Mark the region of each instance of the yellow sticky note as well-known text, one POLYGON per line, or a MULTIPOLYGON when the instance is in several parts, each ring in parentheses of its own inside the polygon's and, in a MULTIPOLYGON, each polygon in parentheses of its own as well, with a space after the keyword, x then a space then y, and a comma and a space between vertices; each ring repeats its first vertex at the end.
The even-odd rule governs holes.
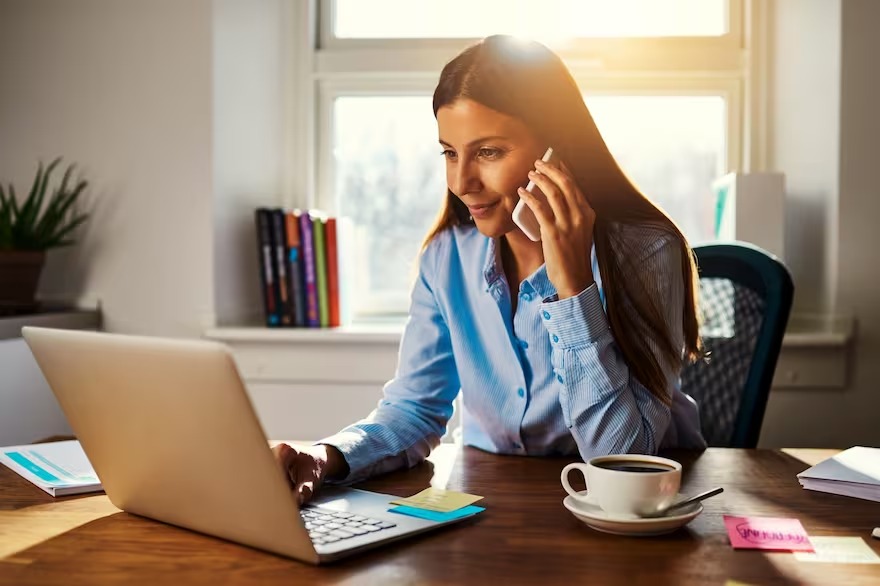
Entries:
POLYGON ((811 536, 810 540, 816 553, 797 552, 793 554, 798 561, 861 564, 880 564, 880 558, 862 538, 858 537, 811 536))
POLYGON ((453 511, 469 505, 484 498, 480 496, 430 487, 410 497, 391 501, 391 504, 409 506, 444 513, 453 511))

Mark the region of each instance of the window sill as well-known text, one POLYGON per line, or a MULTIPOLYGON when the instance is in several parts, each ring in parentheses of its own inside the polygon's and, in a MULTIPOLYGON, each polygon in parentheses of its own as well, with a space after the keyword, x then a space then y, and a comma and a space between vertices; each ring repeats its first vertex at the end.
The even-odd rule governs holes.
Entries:
MULTIPOLYGON (((272 328, 257 326, 229 327, 219 327, 206 330, 203 336, 209 339, 231 343, 334 343, 357 344, 388 343, 398 344, 404 327, 405 318, 376 321, 371 321, 335 328, 272 328)), ((833 349, 845 347, 853 337, 854 321, 851 316, 797 315, 792 317, 783 340, 783 348, 800 348, 833 349)))
MULTIPOLYGON (((232 349, 245 381, 261 383, 317 382, 331 384, 383 384, 394 374, 404 319, 394 321, 365 323, 330 329, 245 327, 220 327, 207 330, 203 337, 228 344, 232 349)), ((849 345, 854 335, 854 320, 847 316, 801 316, 792 317, 784 339, 773 382, 773 389, 843 390, 846 386, 848 365, 849 345)))
POLYGON ((844 348, 854 336, 855 322, 853 316, 841 315, 821 315, 800 314, 791 316, 783 341, 783 348, 844 348))
POLYGON ((204 334, 206 338, 232 344, 241 343, 266 343, 275 344, 279 343, 338 344, 399 344, 403 329, 403 319, 398 323, 341 326, 337 328, 274 328, 254 326, 250 327, 220 327, 207 330, 204 334))

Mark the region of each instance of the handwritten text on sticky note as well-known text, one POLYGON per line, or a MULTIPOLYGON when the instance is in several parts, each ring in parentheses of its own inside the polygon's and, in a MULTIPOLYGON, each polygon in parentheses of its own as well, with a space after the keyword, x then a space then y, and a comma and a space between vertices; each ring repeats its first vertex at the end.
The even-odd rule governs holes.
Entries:
POLYGON ((791 518, 749 517, 739 517, 724 515, 724 521, 732 546, 737 549, 755 549, 797 551, 814 551, 808 535, 799 520, 791 518))
POLYGON ((391 501, 391 504, 409 506, 443 513, 453 511, 469 505, 484 498, 480 496, 430 487, 410 497, 391 501))

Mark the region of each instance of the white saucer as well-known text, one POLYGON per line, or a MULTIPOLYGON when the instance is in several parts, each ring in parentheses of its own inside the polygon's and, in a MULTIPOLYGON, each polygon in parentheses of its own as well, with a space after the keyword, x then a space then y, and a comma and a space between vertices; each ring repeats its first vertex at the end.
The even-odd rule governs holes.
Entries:
MULTIPOLYGON (((652 518, 612 516, 605 512, 587 496, 588 502, 584 503, 575 500, 570 494, 563 501, 563 505, 577 518, 593 529, 598 531, 617 535, 634 536, 651 536, 669 533, 683 527, 702 512, 703 508, 701 503, 694 503, 676 511, 672 515, 652 518)), ((680 500, 684 495, 678 495, 675 500, 680 500)), ((579 493, 586 496, 586 490, 579 493)))

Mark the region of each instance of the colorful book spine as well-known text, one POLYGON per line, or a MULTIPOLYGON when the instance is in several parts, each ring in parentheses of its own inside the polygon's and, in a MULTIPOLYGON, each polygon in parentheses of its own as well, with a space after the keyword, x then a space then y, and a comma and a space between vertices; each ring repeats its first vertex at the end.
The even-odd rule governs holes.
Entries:
POLYGON ((287 276, 287 259, 286 246, 287 242, 285 226, 284 211, 280 209, 271 210, 272 226, 273 258, 275 267, 278 307, 281 326, 291 326, 293 322, 290 306, 290 299, 289 284, 287 276))
POLYGON ((338 217, 336 227, 338 282, 339 293, 338 298, 339 304, 340 324, 346 324, 351 322, 353 310, 352 303, 354 295, 352 288, 352 283, 355 273, 354 259, 357 248, 355 244, 355 229, 351 218, 338 217))
POLYGON ((337 222, 336 218, 328 218, 325 227, 325 234, 327 257, 327 278, 329 325, 331 327, 339 327, 341 323, 339 297, 339 277, 337 235, 337 222))
POLYGON ((307 213, 302 213, 300 218, 301 238, 303 245, 304 278, 306 305, 306 323, 308 327, 319 327, 320 323, 316 277, 315 255, 312 225, 312 217, 307 213))
POLYGON ((288 258, 287 274, 289 285, 290 302, 293 325, 300 327, 306 326, 306 300, 303 280, 302 245, 300 234, 300 213, 296 211, 291 211, 286 213, 287 254, 288 258))
POLYGON ((266 326, 275 327, 280 325, 280 321, 275 290, 275 282, 274 263, 272 258, 271 217, 271 210, 264 208, 260 208, 255 211, 259 257, 261 285, 261 291, 264 307, 266 326))
POLYGON ((319 321, 321 327, 328 327, 329 323, 328 298, 327 277, 327 268, 325 234, 325 220, 319 217, 313 217, 313 227, 315 251, 316 283, 318 298, 319 321))

